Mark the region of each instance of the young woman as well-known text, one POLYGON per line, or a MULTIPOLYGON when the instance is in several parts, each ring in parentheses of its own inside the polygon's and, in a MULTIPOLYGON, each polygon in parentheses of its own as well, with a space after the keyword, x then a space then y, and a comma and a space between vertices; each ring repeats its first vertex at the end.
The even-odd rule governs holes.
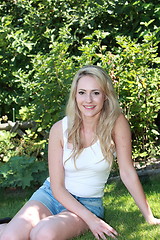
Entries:
POLYGON ((146 199, 143 189, 133 165, 131 155, 131 135, 129 125, 121 111, 110 78, 102 68, 95 66, 86 66, 79 70, 74 79, 72 84, 65 118, 54 124, 50 131, 48 156, 50 177, 44 182, 43 186, 34 193, 31 198, 26 204, 8 224, 3 227, 0 240, 56 240, 61 240, 70 239, 83 233, 90 228, 96 239, 106 239, 106 235, 115 238, 118 234, 115 230, 103 220, 103 213, 104 211, 102 201, 103 191, 109 175, 114 154, 116 153, 120 172, 121 179, 133 197, 147 222, 151 224, 160 224, 160 220, 154 217, 146 199))

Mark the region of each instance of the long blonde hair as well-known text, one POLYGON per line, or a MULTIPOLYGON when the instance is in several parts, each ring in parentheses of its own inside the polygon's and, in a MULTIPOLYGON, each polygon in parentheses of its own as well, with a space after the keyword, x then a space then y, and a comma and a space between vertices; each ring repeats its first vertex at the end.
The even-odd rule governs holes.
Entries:
POLYGON ((77 106, 76 99, 76 94, 78 82, 81 77, 88 75, 94 77, 100 86, 102 90, 107 97, 107 98, 104 102, 103 108, 102 108, 98 124, 97 126, 96 135, 99 140, 102 152, 104 157, 111 165, 113 160, 114 144, 112 138, 112 131, 116 120, 121 112, 117 97, 113 88, 112 81, 107 73, 100 67, 92 65, 88 65, 90 66, 85 66, 78 71, 73 80, 71 87, 70 94, 68 102, 66 109, 66 114, 68 118, 68 142, 71 142, 73 144, 73 148, 72 157, 77 158, 84 148, 80 137, 80 133, 82 122, 81 114, 77 106))

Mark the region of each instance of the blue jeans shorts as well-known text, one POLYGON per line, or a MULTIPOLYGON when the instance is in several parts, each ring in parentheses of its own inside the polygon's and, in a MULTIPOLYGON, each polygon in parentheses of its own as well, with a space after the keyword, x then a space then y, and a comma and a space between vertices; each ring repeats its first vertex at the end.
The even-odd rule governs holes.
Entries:
MULTIPOLYGON (((50 186, 50 183, 47 179, 40 188, 35 192, 33 194, 30 199, 31 200, 35 200, 40 202, 49 209, 52 214, 55 215, 63 211, 67 210, 64 206, 55 199, 52 193, 50 186)), ((104 215, 104 209, 102 201, 102 198, 92 198, 78 197, 74 195, 71 195, 78 201, 98 217, 103 219, 104 215)))

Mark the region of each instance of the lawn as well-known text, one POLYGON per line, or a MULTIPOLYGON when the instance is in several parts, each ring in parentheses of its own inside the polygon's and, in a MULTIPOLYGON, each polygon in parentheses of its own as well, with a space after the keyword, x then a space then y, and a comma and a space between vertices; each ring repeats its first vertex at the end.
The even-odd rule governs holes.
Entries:
MULTIPOLYGON (((146 223, 144 219, 136 205, 124 186, 120 181, 118 181, 109 183, 106 187, 104 199, 105 211, 105 220, 119 232, 118 240, 160 240, 160 226, 153 226, 146 223)), ((27 200, 34 190, 0 190, 0 218, 8 216, 13 216, 27 200)), ((160 218, 160 175, 158 175, 153 177, 149 177, 141 179, 144 189, 151 207, 153 211, 154 215, 160 218)), ((80 237, 73 239, 76 240, 94 240, 93 235, 89 232, 84 235, 80 237)), ((109 236, 107 239, 110 240, 109 236)))

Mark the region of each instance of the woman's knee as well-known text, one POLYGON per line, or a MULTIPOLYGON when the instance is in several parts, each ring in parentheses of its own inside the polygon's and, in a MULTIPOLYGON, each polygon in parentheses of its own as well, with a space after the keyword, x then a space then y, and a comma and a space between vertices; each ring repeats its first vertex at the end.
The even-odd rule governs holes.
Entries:
POLYGON ((17 237, 14 233, 8 232, 3 232, 0 237, 0 240, 18 240, 19 239, 18 236, 17 237))
POLYGON ((59 239, 55 230, 54 232, 52 228, 52 230, 48 228, 47 227, 46 225, 39 227, 38 225, 36 226, 31 230, 30 235, 30 240, 43 240, 41 239, 50 240, 55 240, 59 239))

